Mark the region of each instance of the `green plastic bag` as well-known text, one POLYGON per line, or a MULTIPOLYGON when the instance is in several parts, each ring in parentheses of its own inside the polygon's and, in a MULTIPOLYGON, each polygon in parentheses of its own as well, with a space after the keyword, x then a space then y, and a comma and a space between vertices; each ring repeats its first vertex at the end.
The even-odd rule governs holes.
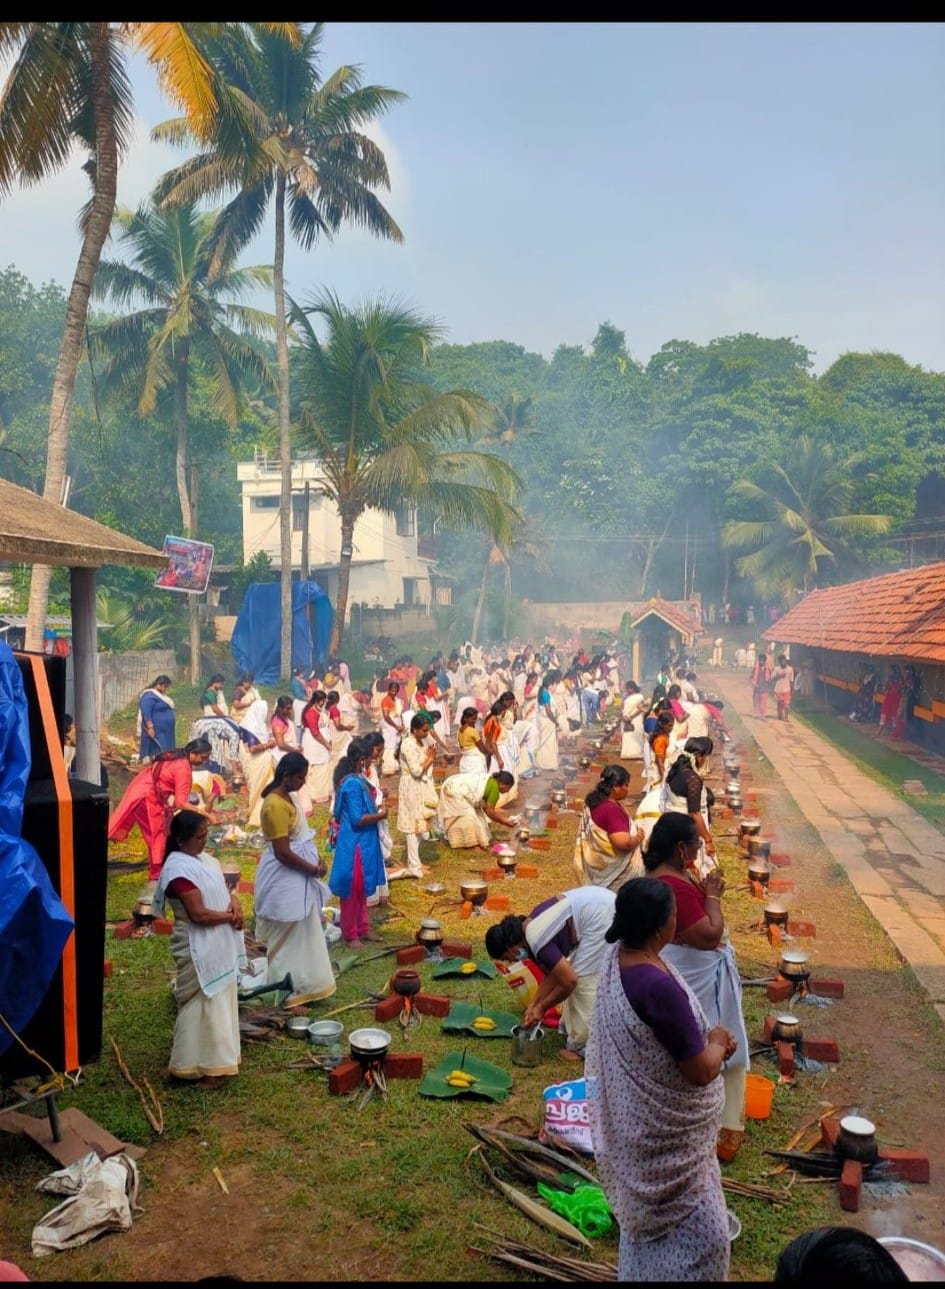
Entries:
POLYGON ((568 1220, 588 1238, 598 1238, 608 1233, 614 1225, 613 1215, 603 1190, 598 1186, 583 1182, 570 1193, 566 1193, 538 1181, 537 1188, 539 1193, 553 1210, 568 1220))

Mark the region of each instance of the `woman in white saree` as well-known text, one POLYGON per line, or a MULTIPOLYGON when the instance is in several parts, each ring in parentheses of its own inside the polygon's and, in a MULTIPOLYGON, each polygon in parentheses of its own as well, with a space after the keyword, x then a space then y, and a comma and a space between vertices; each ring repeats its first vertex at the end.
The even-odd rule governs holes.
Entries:
POLYGON ((173 1077, 209 1088, 238 1073, 241 1056, 237 998, 238 970, 245 962, 242 906, 237 896, 228 889, 218 861, 203 849, 207 839, 208 825, 207 817, 192 810, 180 810, 171 820, 166 857, 153 898, 154 912, 161 916, 169 903, 175 915, 170 947, 176 968, 174 992, 179 1009, 173 1035, 168 1071, 173 1077))
POLYGON ((337 987, 320 916, 328 889, 322 880, 326 871, 297 795, 309 770, 304 756, 290 751, 279 761, 272 784, 264 791, 261 824, 266 840, 255 879, 256 937, 267 945, 268 980, 271 984, 291 974, 293 990, 315 1001, 334 994, 337 987))

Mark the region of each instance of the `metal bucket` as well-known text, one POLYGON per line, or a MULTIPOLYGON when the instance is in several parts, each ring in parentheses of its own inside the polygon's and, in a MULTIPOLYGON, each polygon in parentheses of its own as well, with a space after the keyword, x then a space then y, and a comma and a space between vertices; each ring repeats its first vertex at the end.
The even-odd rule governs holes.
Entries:
POLYGON ((512 1030, 512 1039, 511 1058, 513 1063, 521 1066, 534 1067, 541 1063, 544 1033, 542 1025, 535 1027, 515 1026, 512 1030))

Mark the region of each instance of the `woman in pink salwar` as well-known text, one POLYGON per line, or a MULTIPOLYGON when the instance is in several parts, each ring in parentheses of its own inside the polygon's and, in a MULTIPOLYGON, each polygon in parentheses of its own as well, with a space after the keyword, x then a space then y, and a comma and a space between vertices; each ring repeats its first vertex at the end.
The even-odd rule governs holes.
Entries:
POLYGON ((614 946, 602 958, 585 1059, 589 1115, 594 1150, 602 1184, 621 1231, 617 1277, 618 1281, 726 1281, 730 1257, 728 1222, 716 1147, 724 1096, 720 1069, 737 1045, 734 1036, 722 1026, 710 1028, 698 1000, 678 972, 659 956, 675 934, 675 896, 668 884, 644 877, 629 880, 618 890, 613 923, 604 938, 614 946))
MULTIPOLYGON (((211 755, 211 745, 207 739, 199 738, 190 742, 182 749, 170 751, 160 755, 132 779, 111 818, 107 834, 110 841, 123 841, 136 823, 147 845, 149 861, 149 880, 157 881, 165 860, 165 848, 172 818, 177 810, 188 808, 194 768, 204 765, 211 755)), ((207 813, 210 822, 216 822, 214 814, 197 809, 197 813, 207 813)))

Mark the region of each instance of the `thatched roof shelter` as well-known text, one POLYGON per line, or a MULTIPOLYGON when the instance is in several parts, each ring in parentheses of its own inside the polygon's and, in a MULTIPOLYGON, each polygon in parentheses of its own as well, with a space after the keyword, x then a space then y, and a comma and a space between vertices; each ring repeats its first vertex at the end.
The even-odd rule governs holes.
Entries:
POLYGON ((162 568, 168 560, 160 551, 65 507, 55 504, 28 490, 0 478, 0 561, 67 567, 97 568, 106 565, 117 565, 162 568))
POLYGON ((10 482, 0 479, 0 561, 70 568, 71 577, 72 639, 75 685, 76 765, 79 778, 96 783, 100 782, 97 663, 97 624, 95 596, 95 569, 107 565, 164 568, 168 561, 160 551, 10 482))

